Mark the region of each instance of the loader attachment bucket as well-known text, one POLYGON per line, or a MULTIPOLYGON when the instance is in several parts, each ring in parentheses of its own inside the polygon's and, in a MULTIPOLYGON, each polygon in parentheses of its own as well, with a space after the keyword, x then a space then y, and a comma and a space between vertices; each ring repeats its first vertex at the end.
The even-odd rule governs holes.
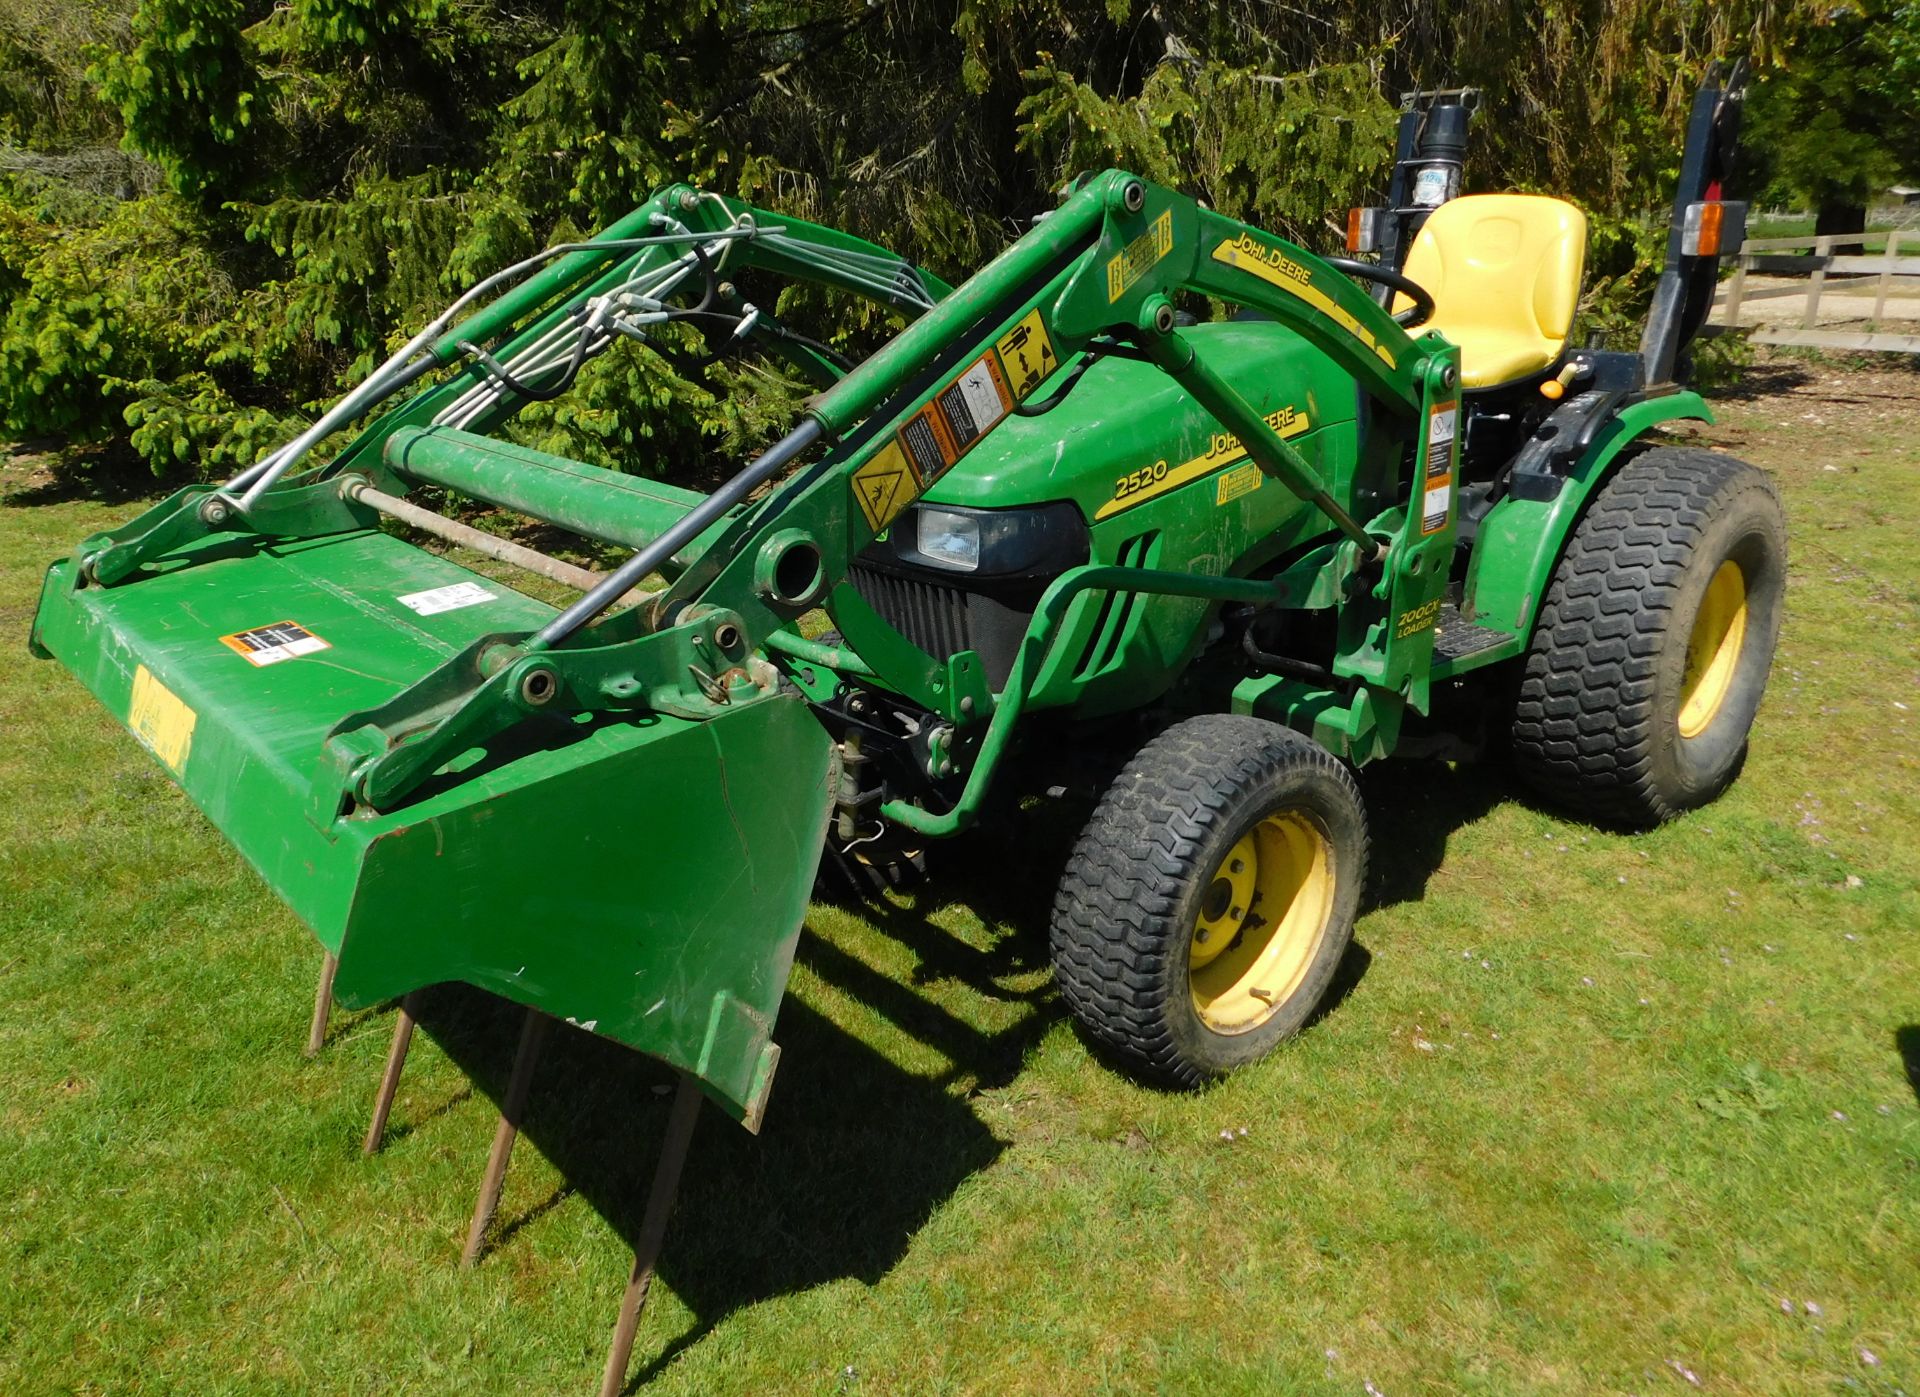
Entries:
POLYGON ((58 658, 156 755, 193 800, 338 958, 334 994, 349 1007, 366 1006, 433 983, 462 980, 634 1047, 695 1075, 731 1114, 756 1129, 779 1053, 770 1036, 821 850, 836 774, 833 744, 796 693, 780 694, 699 719, 654 712, 541 715, 448 762, 394 808, 341 814, 329 803, 321 758, 328 733, 348 714, 377 708, 485 635, 531 631, 553 619, 554 609, 375 529, 301 540, 199 540, 122 586, 80 586, 73 561, 50 568, 33 629, 35 647, 58 658))

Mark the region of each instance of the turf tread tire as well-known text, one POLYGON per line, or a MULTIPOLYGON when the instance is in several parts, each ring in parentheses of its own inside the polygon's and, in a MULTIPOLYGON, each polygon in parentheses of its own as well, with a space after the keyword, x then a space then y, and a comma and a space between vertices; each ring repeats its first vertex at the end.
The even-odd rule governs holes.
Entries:
POLYGON ((1327 987, 1350 939, 1368 854, 1364 806, 1346 765, 1312 740, 1259 718, 1218 713, 1184 720, 1145 743, 1108 787, 1075 845, 1055 897, 1050 940, 1056 982, 1069 1007, 1092 1038, 1133 1069, 1158 1080, 1190 1086, 1255 1059, 1305 1022, 1327 987), (1188 939, 1205 884, 1240 834, 1302 791, 1331 826, 1336 866, 1335 903, 1326 942, 1282 1014, 1218 1052, 1196 1051, 1193 1036, 1198 1024, 1187 986, 1188 939))
POLYGON ((1601 487, 1574 532, 1539 613, 1514 708, 1512 751, 1519 773, 1540 795, 1587 819, 1633 827, 1651 826, 1716 797, 1737 774, 1777 638, 1785 573, 1785 526, 1777 494, 1766 474, 1732 457, 1698 448, 1656 447, 1633 456, 1601 487), (1696 752, 1673 732, 1687 636, 1708 578, 1731 548, 1756 561, 1754 624, 1735 691, 1696 752))

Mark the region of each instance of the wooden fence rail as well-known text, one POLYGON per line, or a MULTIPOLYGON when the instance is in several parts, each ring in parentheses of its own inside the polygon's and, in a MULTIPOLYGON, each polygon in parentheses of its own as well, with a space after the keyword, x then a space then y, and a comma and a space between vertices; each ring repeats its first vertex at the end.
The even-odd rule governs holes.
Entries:
MULTIPOLYGON (((1902 233, 1897 230, 1883 234, 1820 235, 1745 240, 1731 276, 1718 296, 1709 328, 1723 331, 1742 328, 1741 310, 1748 302, 1799 297, 1806 301, 1799 325, 1761 324, 1751 330, 1754 343, 1890 352, 1920 353, 1920 334, 1882 332, 1890 298, 1896 289, 1920 288, 1920 254, 1901 256, 1902 233), (1864 293, 1871 278, 1875 303, 1867 332, 1819 328, 1822 298, 1830 293, 1864 293), (1765 275, 1807 275, 1804 284, 1746 289, 1749 272, 1765 275), (1884 252, 1866 254, 1865 242, 1885 236, 1884 252), (1779 255, 1783 250, 1810 246, 1811 254, 1779 255), (1836 255, 1836 247, 1859 247, 1860 253, 1836 255), (1830 275, 1848 279, 1830 284, 1830 275)), ((1920 300, 1895 302, 1896 320, 1920 320, 1920 300)), ((1909 231, 1905 236, 1909 244, 1920 244, 1920 237, 1909 231)))

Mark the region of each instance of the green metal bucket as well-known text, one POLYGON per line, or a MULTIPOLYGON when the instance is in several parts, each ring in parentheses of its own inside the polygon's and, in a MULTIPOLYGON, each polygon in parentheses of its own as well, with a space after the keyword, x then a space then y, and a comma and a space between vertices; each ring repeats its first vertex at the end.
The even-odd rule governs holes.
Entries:
POLYGON ((483 636, 536 629, 555 615, 552 608, 375 529, 278 543, 212 539, 178 549, 156 570, 113 587, 79 586, 73 561, 49 569, 32 634, 35 651, 61 660, 143 743, 338 960, 334 994, 347 1007, 367 1006, 429 984, 462 980, 629 1045, 695 1075, 732 1115, 757 1129, 779 1052, 771 1036, 817 866, 837 775, 833 745, 797 695, 769 698, 698 721, 663 714, 541 716, 447 764, 394 809, 329 818, 316 794, 326 736, 344 716, 380 706, 483 636))

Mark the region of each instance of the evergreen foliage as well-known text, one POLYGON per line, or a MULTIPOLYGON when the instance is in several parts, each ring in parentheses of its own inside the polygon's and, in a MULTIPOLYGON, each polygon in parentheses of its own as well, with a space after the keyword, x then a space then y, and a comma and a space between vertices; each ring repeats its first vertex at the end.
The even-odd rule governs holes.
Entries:
POLYGON ((1755 92, 1751 110, 1752 149, 1768 200, 1805 205, 1815 209, 1817 231, 1830 234, 1863 231, 1866 204, 1900 178, 1920 183, 1920 4, 1913 0, 1855 0, 1811 15, 1796 35, 1792 62, 1769 75, 1755 92))
MULTIPOLYGON (((1710 57, 1737 50, 1771 60, 1804 0, 1733 0, 1715 7, 1589 0, 1334 3, 1305 10, 1242 0, 1179 7, 1132 0, 522 0, 0 0, 0 432, 126 441, 154 470, 224 474, 295 428, 468 283, 541 245, 594 232, 664 183, 684 178, 873 238, 955 281, 986 261, 1080 170, 1121 163, 1315 247, 1338 241, 1333 219, 1383 181, 1401 89, 1470 83, 1486 93, 1469 171, 1471 186, 1547 189, 1580 199, 1595 220, 1597 284, 1623 297, 1655 244, 1638 233, 1671 179, 1686 100, 1710 57)), ((589 364, 574 395, 524 412, 512 429, 532 445, 627 469, 685 476, 761 442, 786 420, 801 387, 755 368, 710 367, 688 383, 662 358, 626 344, 589 364)), ((891 328, 884 312, 827 308, 802 291, 779 307, 804 330, 861 353, 891 328)))

